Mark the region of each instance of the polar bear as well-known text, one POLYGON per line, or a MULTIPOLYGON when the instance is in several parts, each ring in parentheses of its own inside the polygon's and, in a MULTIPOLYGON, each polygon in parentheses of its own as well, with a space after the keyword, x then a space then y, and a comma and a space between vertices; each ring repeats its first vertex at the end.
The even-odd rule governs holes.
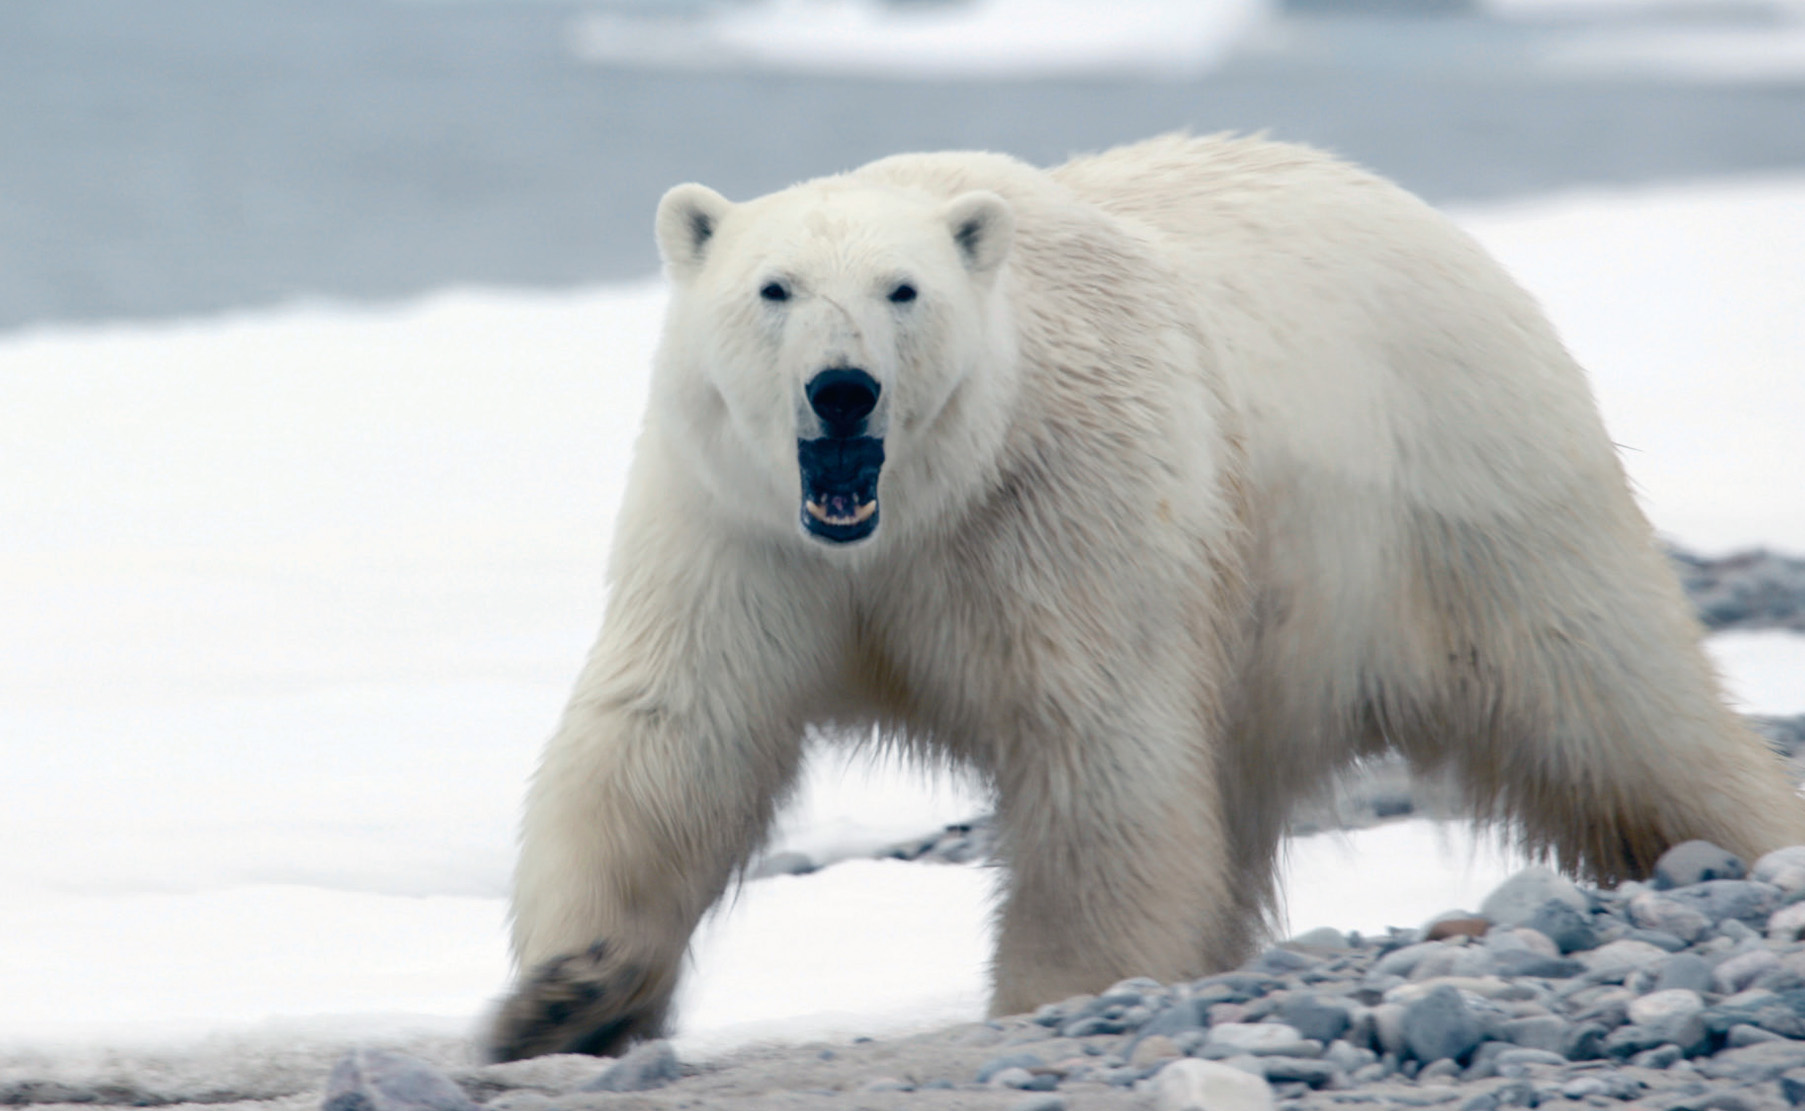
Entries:
POLYGON ((1528 295, 1452 223, 1398 187, 1313 150, 1256 139, 1178 135, 1043 170, 983 152, 899 156, 737 205, 697 184, 669 191, 655 225, 672 292, 649 404, 612 550, 608 617, 529 792, 512 911, 519 979, 494 1028, 495 1056, 608 1051, 661 1029, 691 931, 760 844, 814 727, 867 736, 976 769, 995 789, 1005 868, 992 1011, 1011 1014, 1140 974, 1170 982, 1233 966, 1247 955, 1272 904, 1276 849, 1291 806, 1357 759, 1390 750, 1462 782, 1473 810, 1569 870, 1604 882, 1645 873, 1668 844, 1703 837, 1746 856, 1805 839, 1805 815, 1774 756, 1726 707, 1687 606, 1631 495, 1582 373, 1528 295))

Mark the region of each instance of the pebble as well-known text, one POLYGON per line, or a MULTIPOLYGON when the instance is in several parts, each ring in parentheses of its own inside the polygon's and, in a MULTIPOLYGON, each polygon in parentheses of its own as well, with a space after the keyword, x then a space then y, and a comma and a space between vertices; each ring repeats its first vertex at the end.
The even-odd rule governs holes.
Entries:
MULTIPOLYGON (((1604 892, 1583 890, 1545 869, 1526 869, 1488 895, 1477 916, 1451 911, 1418 930, 1397 929, 1376 937, 1316 930, 1260 955, 1239 970, 1171 986, 1133 979, 1020 1016, 948 1031, 946 1047, 982 1061, 972 1078, 1011 1111, 1062 1111, 1075 1092, 1131 1089, 1162 1111, 1273 1111, 1356 1111, 1396 1107, 1475 1111, 1642 1106, 1657 1111, 1755 1111, 1805 1105, 1805 902, 1786 903, 1792 892, 1805 892, 1805 845, 1768 854, 1748 866, 1712 845, 1687 843, 1663 856, 1654 881, 1604 892)), ((655 1041, 619 1060, 549 1070, 531 1062, 446 1073, 402 1054, 360 1049, 335 1067, 324 1111, 533 1111, 593 1111, 593 1092, 680 1084, 681 1070, 668 1044, 655 1041)), ((875 1066, 855 1092, 906 1093, 973 1085, 899 1078, 875 1066)), ((64 1102, 95 1102, 71 1088, 64 1102)))
POLYGON ((329 1075, 322 1106, 323 1111, 474 1111, 477 1105, 450 1077, 433 1065, 412 1056, 387 1050, 365 1048, 353 1050, 340 1059, 329 1075))
POLYGON ((680 1068, 675 1052, 667 1041, 659 1040, 639 1044, 622 1056, 615 1064, 593 1080, 583 1085, 579 1090, 594 1092, 638 1092, 662 1087, 680 1078, 680 1068))
POLYGON ((1159 1111, 1272 1111, 1274 1104, 1272 1087, 1267 1080, 1221 1062, 1186 1059, 1165 1066, 1154 1079, 1155 1106, 1159 1111))

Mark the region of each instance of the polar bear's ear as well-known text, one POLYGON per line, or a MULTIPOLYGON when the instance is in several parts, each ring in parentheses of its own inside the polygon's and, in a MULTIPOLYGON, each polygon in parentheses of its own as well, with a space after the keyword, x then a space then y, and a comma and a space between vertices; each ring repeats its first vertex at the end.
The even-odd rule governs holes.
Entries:
POLYGON ((721 220, 732 207, 732 203, 716 192, 702 185, 691 183, 673 187, 661 199, 655 219, 655 235, 666 267, 673 278, 687 278, 699 270, 721 220))
POLYGON ((966 267, 975 274, 984 275, 994 272, 1007 256, 1013 241, 1015 222, 1013 212, 1008 203, 995 193, 980 190, 965 193, 948 202, 942 214, 966 267))

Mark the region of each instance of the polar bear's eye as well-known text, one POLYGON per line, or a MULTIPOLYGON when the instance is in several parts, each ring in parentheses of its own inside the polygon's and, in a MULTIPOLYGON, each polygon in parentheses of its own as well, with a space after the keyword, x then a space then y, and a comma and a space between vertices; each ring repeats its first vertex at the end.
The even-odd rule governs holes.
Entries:
POLYGON ((766 284, 759 291, 761 298, 770 302, 784 302, 788 300, 790 295, 789 291, 783 284, 774 281, 766 284))
POLYGON ((917 298, 917 289, 908 283, 900 283, 888 294, 888 300, 894 303, 901 304, 911 302, 917 298))

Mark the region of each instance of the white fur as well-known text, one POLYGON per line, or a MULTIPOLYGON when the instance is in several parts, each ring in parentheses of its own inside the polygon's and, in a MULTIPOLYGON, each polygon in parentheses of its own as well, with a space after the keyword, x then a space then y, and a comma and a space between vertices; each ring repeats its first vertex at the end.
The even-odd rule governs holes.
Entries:
POLYGON ((1169 137, 1042 171, 994 154, 905 155, 735 206, 699 185, 673 189, 656 221, 674 291, 650 405, 614 547, 609 617, 530 793, 514 905, 515 953, 526 972, 600 940, 640 978, 632 996, 656 1026, 692 928, 757 845, 795 773, 806 727, 877 725, 889 740, 974 766, 996 785, 1010 877, 996 966, 995 1009, 1012 1012, 1138 974, 1175 980, 1232 965, 1257 937, 1288 808, 1355 758, 1394 746, 1418 765, 1460 775, 1476 808, 1570 868, 1607 880, 1645 871, 1668 843, 1703 836, 1747 856, 1805 838, 1805 817, 1774 760, 1725 708, 1685 604, 1632 499, 1583 377, 1528 296, 1451 223, 1393 185, 1309 150, 1256 140, 1169 137), (822 367, 863 367, 883 387, 871 428, 886 441, 879 531, 866 542, 833 548, 799 527, 796 441, 810 418, 802 387, 822 367), (920 290, 906 306, 886 299, 901 280, 920 290), (758 295, 773 280, 791 293, 780 305, 758 295))

